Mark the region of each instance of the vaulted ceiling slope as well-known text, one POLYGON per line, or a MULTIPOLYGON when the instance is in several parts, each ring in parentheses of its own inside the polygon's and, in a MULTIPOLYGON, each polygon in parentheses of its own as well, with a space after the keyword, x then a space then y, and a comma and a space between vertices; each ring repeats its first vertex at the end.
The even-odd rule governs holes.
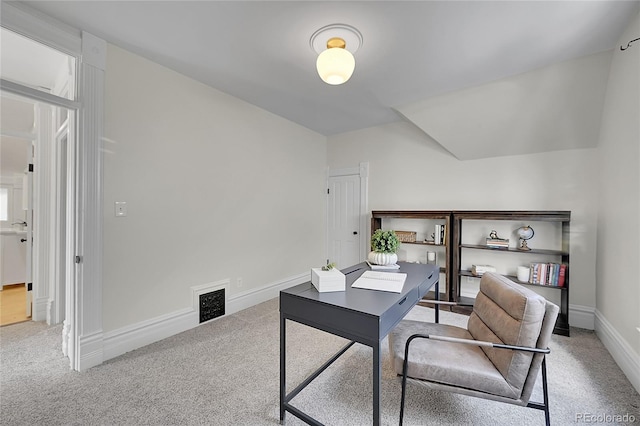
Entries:
POLYGON ((564 62, 486 84, 433 97, 397 108, 399 112, 439 143, 458 159, 464 160, 597 147, 601 116, 604 103, 612 51, 603 52, 564 62))
MULTIPOLYGON (((491 153, 491 134, 480 129, 494 117, 494 127, 507 126, 492 137, 504 144, 518 139, 517 128, 524 132, 546 127, 555 109, 546 110, 545 99, 533 98, 559 90, 571 97, 581 92, 567 81, 567 67, 576 70, 571 61, 584 61, 596 69, 578 77, 580 87, 587 87, 595 80, 600 85, 606 56, 589 56, 615 48, 618 38, 640 9, 638 1, 603 1, 327 1, 194 1, 30 1, 22 2, 70 25, 92 33, 105 40, 320 133, 332 135, 409 118, 461 159, 491 153), (359 28, 364 42, 356 54, 356 71, 345 85, 330 86, 322 82, 315 71, 316 54, 309 45, 310 36, 321 26, 342 22, 359 28), (550 81, 536 81, 536 70, 557 66, 550 81), (478 145, 473 149, 465 149, 464 144, 478 145), (464 120, 466 128, 457 128, 464 120)), ((541 143, 546 149, 550 143, 545 134, 532 134, 520 144, 541 143)), ((550 126, 547 132, 562 131, 569 134, 572 117, 565 116, 562 123, 550 126)), ((601 95, 599 86, 589 99, 594 101, 601 95)), ((572 109, 575 103, 556 105, 572 109)))

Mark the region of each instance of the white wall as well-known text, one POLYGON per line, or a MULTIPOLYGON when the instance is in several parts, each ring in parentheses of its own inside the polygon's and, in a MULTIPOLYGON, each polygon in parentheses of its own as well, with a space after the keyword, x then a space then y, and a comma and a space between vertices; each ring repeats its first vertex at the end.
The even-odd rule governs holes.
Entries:
POLYGON ((231 280, 230 294, 250 291, 309 271, 311 267, 322 264, 325 252, 324 243, 326 139, 321 135, 113 46, 109 46, 106 73, 106 107, 104 177, 104 271, 103 284, 104 332, 113 330, 191 306, 190 287, 227 279, 231 280), (127 201, 128 215, 117 219, 114 215, 114 201, 127 201), (242 287, 237 286, 237 278, 242 278, 242 287))
MULTIPOLYGON (((636 362, 640 361, 640 332, 635 328, 640 326, 640 286, 638 276, 638 266, 640 262, 640 175, 639 171, 640 153, 640 42, 636 42, 624 52, 616 49, 612 61, 603 115, 598 152, 599 181, 597 267, 597 310, 621 338, 636 353, 636 362)), ((626 46, 629 41, 638 37, 640 33, 640 15, 638 15, 617 43, 626 46)), ((638 380, 636 387, 640 389, 640 371, 636 372, 638 380)))
MULTIPOLYGON (((369 204, 371 210, 437 210, 441 209, 534 210, 568 210, 572 211, 571 234, 571 285, 570 304, 595 307, 596 194, 597 180, 594 171, 598 166, 597 149, 572 150, 549 153, 464 161, 457 160, 434 141, 409 123, 396 123, 339 135, 329 138, 327 160, 330 168, 352 167, 362 161, 370 161, 369 204)), ((529 245, 535 245, 535 239, 529 245)))

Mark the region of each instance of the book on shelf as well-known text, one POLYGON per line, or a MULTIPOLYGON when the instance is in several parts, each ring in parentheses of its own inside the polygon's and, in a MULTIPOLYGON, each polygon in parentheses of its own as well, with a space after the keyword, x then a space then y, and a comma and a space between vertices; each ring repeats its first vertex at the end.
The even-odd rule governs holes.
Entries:
POLYGON ((530 263, 530 274, 529 283, 534 284, 559 287, 565 287, 567 266, 566 264, 550 263, 530 263))
POLYGON ((488 247, 495 248, 508 248, 509 246, 509 239, 491 238, 486 238, 486 244, 488 247))
POLYGON ((439 245, 445 245, 446 243, 446 225, 444 224, 436 224, 435 226, 434 239, 434 244, 439 245))
POLYGON ((486 272, 496 272, 496 268, 492 266, 488 265, 472 265, 471 272, 473 275, 477 276, 481 276, 486 272))

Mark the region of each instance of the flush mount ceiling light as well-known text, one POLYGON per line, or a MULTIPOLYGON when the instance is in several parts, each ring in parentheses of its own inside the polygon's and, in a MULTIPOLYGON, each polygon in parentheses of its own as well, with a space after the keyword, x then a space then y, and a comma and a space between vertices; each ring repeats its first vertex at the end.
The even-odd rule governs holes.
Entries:
POLYGON ((353 54, 359 49, 362 44, 362 35, 357 29, 349 25, 343 24, 333 24, 321 28, 312 35, 310 41, 310 46, 315 52, 319 54, 316 63, 316 68, 321 79, 328 84, 333 85, 337 85, 345 83, 351 76, 355 68, 355 61, 353 54))

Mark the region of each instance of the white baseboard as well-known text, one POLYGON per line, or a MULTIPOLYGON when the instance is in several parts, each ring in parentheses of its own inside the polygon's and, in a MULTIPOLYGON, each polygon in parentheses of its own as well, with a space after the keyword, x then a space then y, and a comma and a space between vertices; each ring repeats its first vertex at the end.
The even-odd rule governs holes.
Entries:
POLYGON ((579 305, 575 305, 569 304, 569 320, 570 326, 580 328, 591 330, 595 330, 595 308, 586 306, 579 305))
POLYGON ((599 311, 595 309, 595 330, 597 335, 636 390, 640 393, 640 357, 627 342, 599 311))
POLYGON ((184 331, 191 329, 198 325, 197 311, 192 307, 174 312, 124 327, 104 334, 104 360, 108 360, 128 352, 161 340, 184 331))
MULTIPOLYGON (((192 307, 188 308, 134 324, 112 331, 104 333, 102 356, 97 364, 98 357, 87 358, 83 365, 94 366, 102 362, 116 357, 125 353, 199 326, 199 295, 222 288, 228 289, 230 280, 224 280, 216 282, 192 287, 192 307)), ((279 291, 310 280, 309 272, 285 279, 281 281, 268 284, 261 288, 248 291, 226 298, 225 316, 235 313, 278 296, 279 291)))
POLYGON ((49 298, 48 297, 33 298, 32 311, 32 321, 47 321, 47 307, 49 298))
POLYGON ((305 282, 310 280, 310 272, 287 278, 281 281, 268 284, 259 289, 252 290, 234 295, 229 298, 228 301, 227 309, 230 314, 240 311, 278 296, 280 291, 305 282))
POLYGON ((99 365, 104 361, 103 342, 103 332, 98 332, 85 336, 80 336, 78 342, 79 351, 78 352, 78 360, 77 371, 84 371, 92 367, 99 365))

